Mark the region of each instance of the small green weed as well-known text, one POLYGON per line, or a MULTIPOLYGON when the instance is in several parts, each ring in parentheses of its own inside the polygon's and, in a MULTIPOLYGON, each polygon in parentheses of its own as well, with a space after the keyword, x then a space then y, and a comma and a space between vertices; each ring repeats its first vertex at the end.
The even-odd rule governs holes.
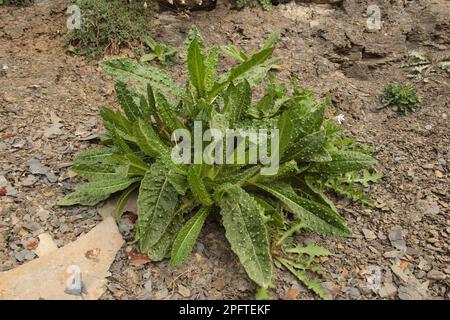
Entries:
POLYGON ((387 86, 384 90, 381 97, 382 108, 390 106, 393 110, 403 114, 406 114, 410 112, 414 112, 419 106, 421 102, 421 98, 418 94, 414 86, 410 84, 400 84, 392 83, 387 86))
POLYGON ((133 47, 137 43, 140 45, 143 39, 149 35, 149 30, 148 19, 151 13, 151 9, 144 9, 144 1, 106 0, 77 0, 73 2, 80 7, 81 13, 81 29, 70 30, 65 38, 70 52, 92 58, 99 56, 106 52, 111 53, 115 53, 122 47, 133 47))

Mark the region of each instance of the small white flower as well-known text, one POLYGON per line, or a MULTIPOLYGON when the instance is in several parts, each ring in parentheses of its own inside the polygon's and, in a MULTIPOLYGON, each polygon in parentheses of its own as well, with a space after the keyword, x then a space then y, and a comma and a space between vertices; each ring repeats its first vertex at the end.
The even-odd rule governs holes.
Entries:
POLYGON ((144 2, 144 9, 147 9, 148 5, 147 2, 144 2))
POLYGON ((2 69, 2 71, 6 73, 9 69, 8 65, 7 64, 3 64, 2 69))
POLYGON ((344 114, 340 114, 335 117, 334 118, 334 119, 337 123, 341 125, 345 120, 345 118, 344 114))

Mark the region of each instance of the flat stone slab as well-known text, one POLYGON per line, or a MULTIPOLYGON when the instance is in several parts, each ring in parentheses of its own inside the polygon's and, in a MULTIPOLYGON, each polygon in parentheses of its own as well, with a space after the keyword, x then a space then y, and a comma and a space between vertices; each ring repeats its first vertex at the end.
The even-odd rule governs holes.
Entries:
POLYGON ((17 300, 34 300, 38 299, 59 300, 96 300, 104 293, 110 266, 114 260, 117 252, 123 245, 124 241, 112 217, 108 217, 88 233, 82 236, 75 241, 46 255, 24 264, 12 270, 0 273, 0 299, 17 300))

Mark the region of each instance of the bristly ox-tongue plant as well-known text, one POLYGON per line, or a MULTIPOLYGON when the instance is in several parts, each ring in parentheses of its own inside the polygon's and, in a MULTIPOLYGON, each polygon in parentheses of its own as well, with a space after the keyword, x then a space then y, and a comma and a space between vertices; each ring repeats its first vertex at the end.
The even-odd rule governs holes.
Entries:
MULTIPOLYGON (((286 268, 308 287, 325 299, 328 295, 317 278, 321 273, 316 257, 330 255, 329 250, 313 244, 304 247, 292 245, 292 236, 304 229, 313 231, 325 236, 350 236, 351 232, 328 196, 330 191, 370 203, 369 199, 363 195, 368 182, 376 181, 380 176, 369 168, 375 163, 368 150, 357 147, 353 140, 344 136, 338 125, 323 116, 328 103, 318 103, 310 91, 299 89, 294 83, 290 95, 286 86, 267 76, 278 60, 272 57, 277 36, 273 34, 259 51, 247 55, 233 47, 222 48, 224 52, 239 60, 239 64, 220 76, 216 72, 220 54, 219 48, 215 46, 207 50, 201 37, 193 28, 187 41, 186 61, 188 80, 184 86, 175 83, 165 71, 150 65, 141 65, 129 59, 121 58, 103 62, 102 68, 117 81, 115 89, 122 111, 101 108, 101 116, 107 132, 102 136, 102 147, 84 151, 77 156, 71 170, 90 181, 59 201, 60 205, 95 205, 116 193, 121 193, 116 210, 119 218, 130 194, 138 191, 136 235, 139 250, 155 261, 170 257, 170 266, 175 267, 183 263, 191 251, 208 217, 215 216, 222 222, 230 246, 241 262, 248 275, 261 289, 258 296, 263 298, 268 288, 273 287, 272 277, 273 267, 286 268), (172 151, 178 142, 173 133, 179 128, 193 133, 196 123, 201 123, 203 130, 214 128, 223 131, 229 128, 278 130, 279 143, 271 152, 279 152, 279 169, 274 175, 261 174, 261 163, 229 164, 225 163, 181 164, 173 161, 172 151), (262 94, 255 95, 256 88, 265 83, 266 87, 262 94)), ((246 153, 251 146, 244 142, 246 153)))

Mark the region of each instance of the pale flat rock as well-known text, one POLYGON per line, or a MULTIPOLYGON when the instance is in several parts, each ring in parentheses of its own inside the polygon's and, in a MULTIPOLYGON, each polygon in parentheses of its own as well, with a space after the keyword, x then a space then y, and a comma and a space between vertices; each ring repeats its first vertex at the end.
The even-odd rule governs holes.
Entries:
POLYGON ((112 217, 108 217, 88 233, 71 243, 48 254, 27 263, 12 270, 0 273, 0 299, 23 300, 47 299, 52 300, 56 299, 67 300, 97 300, 106 290, 106 278, 109 274, 109 269, 124 241, 118 230, 115 222, 112 217), (81 273, 83 295, 71 295, 65 293, 68 284, 73 282, 75 269, 81 273))
POLYGON ((50 234, 46 233, 43 233, 38 236, 39 240, 39 244, 38 246, 34 251, 37 256, 42 257, 47 255, 57 250, 59 248, 53 240, 50 234))
MULTIPOLYGON (((102 216, 103 219, 107 218, 105 217, 115 216, 115 211, 119 198, 120 197, 116 196, 110 198, 104 202, 102 206, 97 208, 98 213, 102 216)), ((131 212, 137 214, 137 203, 138 193, 136 190, 135 192, 131 193, 124 207, 124 212, 131 212)))

